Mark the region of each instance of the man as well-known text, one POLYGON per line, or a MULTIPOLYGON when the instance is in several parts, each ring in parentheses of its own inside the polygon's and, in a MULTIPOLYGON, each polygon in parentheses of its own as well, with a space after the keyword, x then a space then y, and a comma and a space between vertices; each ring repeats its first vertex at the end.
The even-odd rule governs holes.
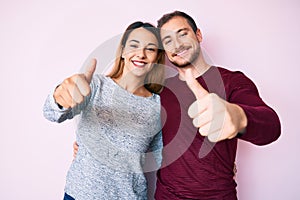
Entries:
MULTIPOLYGON (((161 95, 163 131, 163 141, 164 145, 162 165, 157 174, 157 184, 155 194, 155 200, 202 199, 233 200, 237 199, 236 190, 236 183, 234 179, 235 171, 235 161, 238 138, 259 145, 265 145, 277 140, 281 133, 280 121, 275 111, 263 102, 254 83, 241 72, 233 72, 220 67, 210 66, 205 60, 202 53, 200 44, 202 40, 201 32, 197 27, 195 22, 188 14, 178 11, 164 15, 158 22, 162 43, 169 61, 177 67, 179 74, 167 80, 161 95)), ((78 147, 75 142, 74 147, 75 154, 78 147)))
POLYGON ((168 79, 161 94, 161 101, 164 112, 162 113, 163 129, 163 141, 164 145, 162 165, 157 174, 157 183, 155 196, 156 200, 167 199, 224 199, 233 200, 237 199, 236 190, 236 183, 234 179, 235 171, 235 161, 238 138, 259 145, 265 145, 277 140, 281 131, 280 122, 276 113, 262 101, 253 82, 241 72, 233 72, 220 67, 210 66, 205 60, 201 51, 202 36, 193 19, 184 12, 176 11, 165 15, 157 21, 160 29, 161 39, 169 61, 175 65, 179 72, 177 76, 168 79))

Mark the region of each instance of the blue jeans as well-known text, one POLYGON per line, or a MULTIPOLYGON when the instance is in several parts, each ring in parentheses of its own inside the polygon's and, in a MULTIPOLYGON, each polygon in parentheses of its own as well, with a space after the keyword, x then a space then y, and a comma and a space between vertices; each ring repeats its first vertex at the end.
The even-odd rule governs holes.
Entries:
POLYGON ((65 192, 64 199, 62 200, 75 200, 75 199, 66 193, 65 192))

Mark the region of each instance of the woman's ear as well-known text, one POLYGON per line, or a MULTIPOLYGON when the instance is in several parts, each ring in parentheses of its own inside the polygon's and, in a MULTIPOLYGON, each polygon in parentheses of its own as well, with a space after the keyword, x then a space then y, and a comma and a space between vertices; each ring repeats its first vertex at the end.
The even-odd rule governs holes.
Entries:
POLYGON ((122 46, 120 51, 122 52, 120 54, 122 59, 126 58, 124 56, 124 46, 122 46))

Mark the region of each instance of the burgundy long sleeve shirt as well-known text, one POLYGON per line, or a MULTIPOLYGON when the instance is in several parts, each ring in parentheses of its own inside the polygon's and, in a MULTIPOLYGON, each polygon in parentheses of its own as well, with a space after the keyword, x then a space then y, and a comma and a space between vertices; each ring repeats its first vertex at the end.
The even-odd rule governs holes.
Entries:
POLYGON ((157 175, 157 184, 155 196, 156 200, 167 199, 216 199, 237 200, 236 191, 236 183, 234 179, 235 160, 238 138, 252 143, 258 145, 263 145, 268 144, 276 140, 280 135, 281 130, 278 116, 273 109, 266 105, 260 97, 257 89, 254 83, 247 77, 243 73, 230 71, 220 67, 212 67, 201 76, 197 78, 198 82, 207 90, 218 95, 229 102, 237 104, 243 108, 248 120, 246 131, 240 136, 233 139, 212 143, 198 133, 198 129, 193 126, 192 120, 187 113, 189 106, 196 100, 195 97, 184 81, 179 80, 178 76, 170 78, 167 81, 164 89, 161 94, 163 133, 163 141, 164 145, 162 166, 157 175))

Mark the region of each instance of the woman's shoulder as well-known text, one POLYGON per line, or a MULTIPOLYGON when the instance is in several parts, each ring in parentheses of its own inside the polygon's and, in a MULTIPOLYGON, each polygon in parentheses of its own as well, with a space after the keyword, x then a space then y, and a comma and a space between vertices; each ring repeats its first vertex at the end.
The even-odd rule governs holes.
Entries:
POLYGON ((113 84, 113 80, 109 77, 103 74, 94 74, 94 75, 91 82, 91 86, 94 87, 105 86, 112 87, 114 83, 113 84))
POLYGON ((112 79, 111 78, 103 74, 94 74, 93 79, 94 81, 107 82, 110 80, 108 79, 112 79))

